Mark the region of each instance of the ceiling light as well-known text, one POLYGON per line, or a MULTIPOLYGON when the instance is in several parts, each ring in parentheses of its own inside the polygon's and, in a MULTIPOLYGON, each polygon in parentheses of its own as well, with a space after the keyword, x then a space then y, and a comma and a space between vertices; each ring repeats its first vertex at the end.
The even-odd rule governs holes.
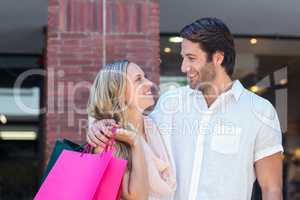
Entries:
POLYGON ((184 40, 183 39, 182 37, 174 36, 176 37, 171 37, 169 38, 169 42, 174 43, 180 43, 184 40))
POLYGON ((288 80, 286 79, 281 79, 280 81, 280 85, 286 85, 288 82, 288 80))
POLYGON ((36 140, 37 138, 37 133, 33 131, 0 131, 0 139, 5 140, 36 140))
POLYGON ((300 160, 300 148, 296 148, 294 152, 294 158, 298 160, 300 160))
POLYGON ((5 115, 1 114, 0 115, 0 121, 2 124, 6 124, 7 123, 7 119, 5 115))
POLYGON ((251 86, 250 89, 252 92, 256 93, 260 91, 261 89, 261 88, 255 85, 253 86, 251 86))
POLYGON ((257 39, 255 38, 251 38, 250 41, 251 44, 253 45, 257 44, 257 39))
POLYGON ((164 52, 167 53, 171 53, 172 49, 171 51, 171 48, 167 47, 165 49, 164 47, 164 52))

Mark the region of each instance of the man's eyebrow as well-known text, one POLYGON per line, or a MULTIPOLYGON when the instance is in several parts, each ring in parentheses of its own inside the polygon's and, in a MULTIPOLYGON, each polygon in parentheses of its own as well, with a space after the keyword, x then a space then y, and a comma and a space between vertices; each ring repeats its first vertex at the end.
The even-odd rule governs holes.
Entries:
POLYGON ((180 54, 182 57, 187 56, 192 57, 196 57, 196 55, 190 53, 186 54, 184 54, 180 53, 180 54))
POLYGON ((195 57, 197 55, 191 54, 190 53, 185 55, 188 56, 195 57))

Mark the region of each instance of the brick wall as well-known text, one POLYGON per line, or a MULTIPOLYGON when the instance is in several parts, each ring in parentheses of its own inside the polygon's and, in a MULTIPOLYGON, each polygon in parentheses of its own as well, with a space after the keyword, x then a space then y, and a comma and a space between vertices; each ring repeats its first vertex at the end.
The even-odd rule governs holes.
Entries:
POLYGON ((85 140, 85 132, 87 116, 85 110, 88 97, 88 89, 96 74, 101 67, 104 61, 109 62, 118 59, 128 59, 138 64, 145 70, 147 75, 155 82, 159 82, 159 0, 107 0, 105 9, 102 0, 49 0, 48 15, 47 50, 47 78, 45 92, 45 103, 47 108, 44 131, 45 154, 46 162, 57 138, 68 138, 76 142, 81 142, 85 140), (104 9, 106 12, 106 24, 105 28, 103 26, 103 17, 104 9), (103 35, 103 28, 107 30, 103 35))

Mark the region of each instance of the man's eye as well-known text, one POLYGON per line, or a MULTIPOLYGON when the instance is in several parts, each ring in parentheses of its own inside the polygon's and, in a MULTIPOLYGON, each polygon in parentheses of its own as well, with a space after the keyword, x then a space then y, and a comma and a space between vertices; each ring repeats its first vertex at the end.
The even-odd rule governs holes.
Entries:
POLYGON ((194 58, 189 57, 190 62, 191 61, 194 61, 196 59, 194 58))

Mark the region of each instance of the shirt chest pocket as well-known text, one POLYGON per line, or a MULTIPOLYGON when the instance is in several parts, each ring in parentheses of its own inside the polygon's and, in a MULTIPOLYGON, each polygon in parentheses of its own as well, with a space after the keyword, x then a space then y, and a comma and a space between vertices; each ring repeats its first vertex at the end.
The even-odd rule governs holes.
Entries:
POLYGON ((230 127, 223 125, 219 125, 221 126, 216 127, 212 136, 211 141, 210 147, 213 151, 224 154, 234 154, 238 153, 240 148, 241 132, 241 128, 237 127, 230 127))

